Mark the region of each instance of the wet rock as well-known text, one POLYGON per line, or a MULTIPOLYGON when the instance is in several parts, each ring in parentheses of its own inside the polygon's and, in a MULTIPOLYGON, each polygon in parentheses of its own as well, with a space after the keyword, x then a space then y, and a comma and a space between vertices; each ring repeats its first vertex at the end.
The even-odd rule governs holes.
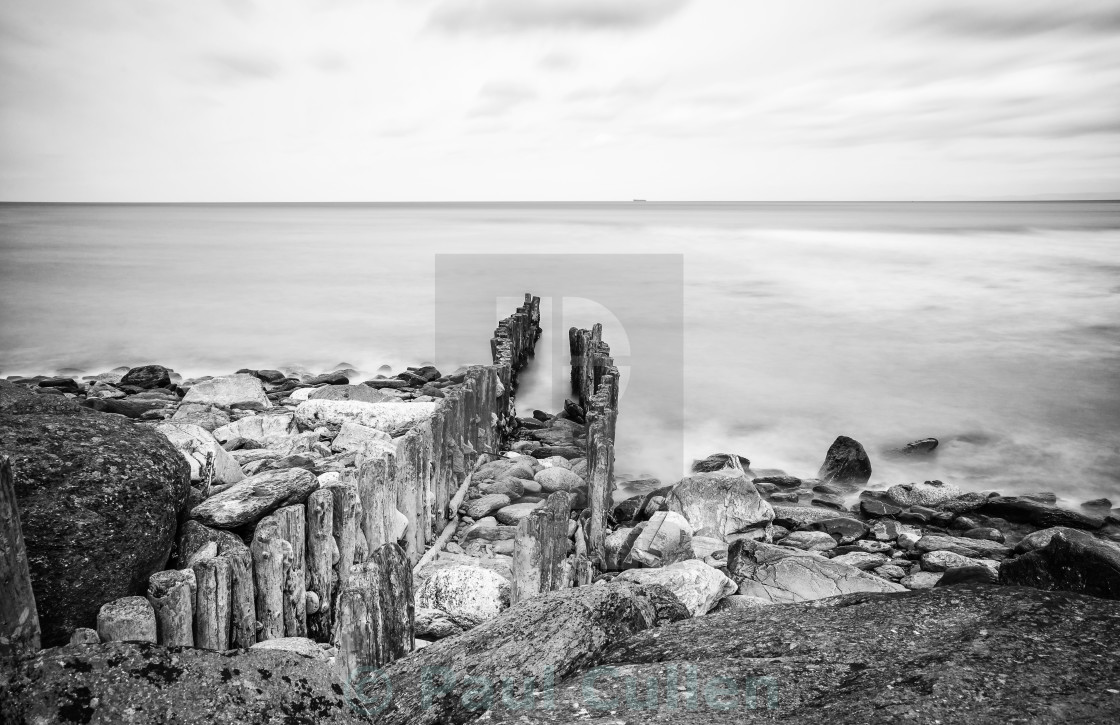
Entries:
POLYGON ((1081 507, 1093 509, 1111 509, 1113 504, 1108 498, 1099 498, 1087 501, 1081 503, 1081 507))
POLYGON ((577 403, 567 398, 564 402, 564 412, 569 418, 578 423, 582 424, 586 422, 585 417, 585 413, 582 407, 577 403))
POLYGON ((503 508, 510 506, 511 502, 508 496, 501 494, 489 494, 468 502, 466 505, 466 512, 469 517, 476 519, 480 519, 489 515, 503 508))
POLYGON ((210 405, 192 404, 183 404, 178 407, 171 420, 175 422, 188 423, 200 426, 206 430, 212 432, 230 423, 229 415, 220 409, 210 405))
POLYGON ((872 471, 869 459, 862 445, 853 439, 843 436, 839 436, 830 447, 826 454, 825 460, 820 469, 817 476, 823 483, 835 483, 845 485, 860 485, 866 483, 869 479, 872 471))
POLYGON ((314 475, 301 468, 289 468, 256 474, 207 499, 189 513, 191 517, 208 526, 229 529, 255 522, 264 516, 281 507, 304 502, 309 494, 318 488, 318 481, 314 475))
POLYGON ((736 454, 719 453, 711 455, 704 459, 693 461, 691 468, 692 472, 696 473, 700 473, 721 471, 726 469, 748 471, 750 467, 750 461, 745 457, 736 454))
POLYGON ((119 381, 121 385, 129 385, 146 389, 167 387, 171 384, 170 371, 161 365, 146 365, 144 366, 131 368, 119 381))
POLYGON ((936 438, 927 438, 908 443, 904 446, 897 448, 889 449, 886 453, 893 457, 924 457, 933 454, 937 448, 939 443, 936 438))
POLYGON ((644 495, 633 496, 618 503, 612 508, 609 514, 609 519, 615 524, 626 524, 635 520, 641 512, 641 506, 645 499, 644 495))
POLYGON ((787 475, 773 475, 771 476, 764 476, 753 479, 753 483, 769 483, 784 488, 797 488, 801 486, 802 480, 796 477, 787 475))
POLYGON ((331 443, 330 449, 336 453, 347 452, 362 453, 364 457, 373 457, 388 452, 395 452, 396 446, 389 434, 381 430, 346 421, 341 426, 338 433, 331 443))
POLYGON ((736 587, 735 583, 720 571, 698 560, 693 559, 678 562, 654 569, 631 569, 620 573, 615 581, 628 581, 645 585, 654 584, 663 586, 675 595, 678 600, 686 607, 692 616, 698 616, 704 614, 714 607, 722 597, 735 593, 736 587))
POLYGON ((186 404, 192 403, 218 406, 224 408, 237 408, 249 410, 265 410, 271 407, 260 380, 249 374, 236 374, 231 376, 217 377, 206 381, 196 382, 181 401, 186 404))
POLYGON ((1120 599, 1120 546, 1096 538, 1084 532, 1066 529, 1054 532, 1045 546, 1031 550, 1003 564, 1000 569, 1000 583, 1015 584, 1043 589, 1073 591, 1109 599, 1120 599))
POLYGON ((979 509, 981 513, 1005 518, 1011 521, 1023 521, 1044 527, 1062 526, 1080 529, 1098 529, 1104 526, 1105 521, 1104 517, 1065 510, 1025 497, 996 497, 990 499, 979 509))
POLYGON ((339 371, 332 371, 319 375, 306 378, 302 380, 302 383, 309 386, 328 385, 347 385, 350 379, 343 373, 339 371))
POLYGON ((991 585, 998 584, 998 574, 988 567, 973 565, 964 565, 946 569, 935 586, 940 587, 962 584, 982 584, 991 585))
POLYGON ((531 512, 538 507, 538 503, 515 503, 503 507, 497 510, 495 514, 496 520, 501 523, 508 526, 515 526, 531 512))
POLYGON ((145 591, 148 577, 165 566, 172 548, 178 516, 189 491, 189 466, 177 450, 158 432, 114 416, 99 414, 60 398, 41 396, 0 383, 0 451, 11 458, 14 483, 44 646, 65 644, 76 627, 93 627, 99 607, 106 602, 145 591))
POLYGON ((974 566, 976 563, 973 559, 947 550, 937 550, 923 553, 920 561, 922 570, 933 572, 943 572, 950 568, 974 566))
POLYGON ((998 529, 990 527, 975 527, 965 530, 962 534, 963 538, 979 539, 1003 543, 1005 539, 1003 532, 998 529))
POLYGON ((1014 554, 1023 554, 1047 546, 1054 535, 1060 532, 1073 532, 1078 530, 1067 527, 1050 527, 1050 528, 1039 530, 1026 535, 1017 543, 1014 549, 1014 554))
POLYGON ((814 506, 817 506, 832 509, 836 511, 847 511, 847 506, 843 498, 827 494, 816 494, 811 497, 810 503, 814 506))
POLYGON ((510 587, 509 581, 490 570, 478 566, 454 565, 437 571, 425 580, 417 590, 415 603, 418 608, 436 609, 445 612, 460 623, 474 626, 486 620, 494 618, 503 610, 509 607, 510 587))
POLYGON ((396 399, 395 396, 388 395, 368 386, 339 384, 340 385, 329 385, 315 389, 307 396, 309 400, 350 400, 373 403, 378 403, 396 399))
POLYGON ((738 585, 739 594, 759 597, 777 603, 800 602, 855 592, 881 592, 902 591, 900 586, 850 566, 827 559, 815 554, 785 547, 750 541, 738 541, 731 545, 728 556, 728 570, 738 585))
POLYGON ((866 499, 861 499, 859 503, 861 513, 865 516, 873 518, 890 517, 896 516, 902 512, 902 508, 883 501, 866 499))
POLYGON ((953 498, 943 501, 936 505, 937 510, 960 515, 974 511, 978 509, 991 497, 988 493, 980 492, 967 492, 953 498))
MULTIPOLYGON (((920 484, 903 484, 890 487, 887 492, 889 499, 894 503, 900 506, 917 506, 932 507, 962 495, 963 491, 956 486, 938 481, 927 481, 920 484)), ((930 516, 932 512, 925 515, 930 516)))
POLYGON ((774 511, 770 504, 763 499, 749 479, 737 470, 728 472, 699 473, 683 479, 672 488, 667 498, 668 509, 682 515, 695 530, 710 528, 722 538, 770 522, 774 517, 774 511))

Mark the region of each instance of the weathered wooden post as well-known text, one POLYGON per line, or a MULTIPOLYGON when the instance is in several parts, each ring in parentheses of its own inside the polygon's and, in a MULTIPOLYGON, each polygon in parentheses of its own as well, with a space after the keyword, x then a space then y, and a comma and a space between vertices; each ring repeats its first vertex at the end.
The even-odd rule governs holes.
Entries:
POLYGON ((284 584, 284 619, 286 636, 305 637, 307 633, 306 618, 306 513, 304 504, 282 507, 269 516, 277 521, 281 537, 292 546, 292 560, 284 584))
POLYGON ((350 581, 339 594, 334 638, 338 646, 337 665, 341 674, 346 677, 357 667, 380 667, 413 651, 415 627, 412 572, 410 559, 398 545, 389 543, 382 546, 367 561, 352 568, 350 581))
POLYGON ((512 563, 511 604, 550 591, 561 588, 563 584, 563 564, 568 552, 567 524, 570 510, 571 496, 565 492, 557 492, 552 494, 518 524, 512 563))
POLYGON ((14 478, 9 459, 0 455, 0 661, 36 652, 40 649, 40 629, 35 601, 30 578, 26 547, 21 528, 14 488, 14 478))
POLYGON ((229 646, 248 650, 257 640, 257 624, 255 588, 252 555, 249 548, 243 545, 228 550, 221 555, 229 560, 230 570, 230 607, 231 613, 229 646))
POLYGON ((158 643, 165 646, 194 646, 194 618, 193 611, 196 594, 196 578, 193 569, 159 571, 150 576, 147 598, 156 615, 158 643))
POLYGON ((260 641, 284 637, 283 590, 288 571, 291 567, 292 553, 291 545, 281 537, 278 522, 270 517, 266 517, 257 525, 251 547, 256 603, 256 617, 260 627, 257 637, 260 641))
POLYGON ((333 587, 334 569, 340 556, 333 533, 333 493, 327 489, 320 489, 310 495, 306 503, 307 529, 308 590, 318 595, 320 608, 314 613, 308 615, 308 631, 311 638, 324 642, 330 639, 333 605, 333 587))
POLYGON ((195 647, 220 651, 229 650, 229 635, 231 620, 230 595, 231 589, 231 570, 229 558, 220 556, 196 560, 192 567, 196 581, 194 609, 194 627, 195 647))
POLYGON ((329 491, 333 498, 333 513, 332 529, 339 555, 337 570, 340 590, 348 583, 351 568, 355 562, 355 554, 358 548, 357 536, 362 535, 361 526, 361 503, 357 488, 353 483, 340 482, 326 486, 323 490, 329 491))

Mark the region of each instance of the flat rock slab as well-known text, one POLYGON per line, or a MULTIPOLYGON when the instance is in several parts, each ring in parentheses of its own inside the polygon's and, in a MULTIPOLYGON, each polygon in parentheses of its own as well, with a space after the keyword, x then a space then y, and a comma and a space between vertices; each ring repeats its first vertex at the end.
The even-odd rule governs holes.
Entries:
POLYGON ((351 400, 316 400, 310 399, 299 404, 295 411, 297 419, 304 428, 314 428, 324 424, 333 425, 340 425, 346 421, 388 432, 409 427, 433 414, 438 404, 434 402, 416 403, 373 403, 351 400))
POLYGON ((847 514, 830 509, 805 506, 793 506, 776 505, 772 507, 774 514, 773 522, 793 529, 805 525, 810 525, 824 520, 833 519, 847 514))
POLYGON ((260 443, 274 438, 294 435, 298 432, 295 422, 294 412, 286 411, 277 411, 245 417, 216 429, 213 433, 215 438, 223 443, 236 438, 242 438, 260 443))
POLYGON ((344 698, 344 686, 326 663, 283 650, 256 649, 228 654, 193 648, 166 648, 152 644, 115 642, 103 644, 78 644, 46 650, 0 675, 0 723, 88 723, 95 725, 126 723, 173 723, 185 725, 292 723, 333 723, 349 725, 369 722, 349 708, 344 698))
POLYGON ((497 700, 489 722, 529 725, 573 722, 603 724, 625 722, 683 725, 766 721, 794 725, 829 723, 960 723, 992 725, 1014 722, 1120 722, 1120 659, 1114 655, 1120 648, 1120 603, 1074 594, 1005 587, 965 585, 896 594, 851 594, 821 603, 741 609, 668 624, 615 643, 594 663, 602 668, 592 672, 585 666, 561 679, 551 708, 511 709, 497 700), (646 698, 651 678, 657 685, 652 699, 646 698))
POLYGON ((732 545, 728 557, 728 570, 738 585, 738 593, 770 600, 776 603, 802 602, 857 592, 902 592, 903 587, 849 565, 826 559, 817 555, 752 541, 741 541, 732 545))
POLYGON ((247 478, 227 489, 209 498, 190 512, 191 517, 208 526, 228 529, 254 522, 280 507, 304 502, 309 494, 318 488, 319 483, 316 477, 302 468, 291 468, 261 473, 247 478))
POLYGON ((265 410, 271 407, 260 380, 251 374, 235 374, 195 383, 187 392, 182 401, 185 405, 191 403, 215 405, 225 408, 240 408, 248 410, 265 410))
POLYGON ((658 568, 646 569, 632 569, 622 572, 616 580, 634 582, 640 584, 654 584, 663 586, 674 594, 679 601, 687 608, 691 616, 698 616, 706 613, 724 597, 736 592, 736 584, 720 571, 700 561, 694 559, 679 562, 658 568))

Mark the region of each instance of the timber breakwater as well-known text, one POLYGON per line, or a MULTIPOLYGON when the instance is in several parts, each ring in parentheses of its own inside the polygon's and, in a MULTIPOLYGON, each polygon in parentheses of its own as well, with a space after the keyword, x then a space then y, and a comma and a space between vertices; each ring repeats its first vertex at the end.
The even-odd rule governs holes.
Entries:
MULTIPOLYGON (((523 305, 499 324, 491 341, 492 362, 444 373, 429 364, 352 384, 353 371, 243 370, 228 376, 183 381, 158 364, 85 378, 58 376, 0 381, 0 659, 0 712, 5 722, 310 722, 619 721, 711 722, 713 713, 734 721, 781 716, 793 722, 817 722, 823 709, 840 722, 878 717, 953 722, 1106 718, 1120 711, 1120 550, 1115 546, 1120 520, 1105 501, 1076 512, 1058 508, 1044 495, 1004 497, 935 481, 864 491, 872 465, 860 443, 840 435, 813 479, 752 469, 739 453, 714 453, 677 482, 616 502, 614 456, 620 379, 600 327, 570 330, 571 396, 560 412, 516 409, 517 383, 540 335, 539 299, 527 294, 523 305)), ((920 440, 899 455, 923 455, 937 444, 920 440)))

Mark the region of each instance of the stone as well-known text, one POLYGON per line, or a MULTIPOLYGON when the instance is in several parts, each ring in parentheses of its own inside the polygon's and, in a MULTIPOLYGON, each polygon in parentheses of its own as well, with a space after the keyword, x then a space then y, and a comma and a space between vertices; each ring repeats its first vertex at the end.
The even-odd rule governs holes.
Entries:
POLYGON ((905 577, 908 573, 903 568, 894 564, 885 564, 874 569, 874 573, 884 578, 896 581, 905 577))
POLYGON ((869 481, 872 470, 868 456, 862 445, 853 439, 843 436, 838 436, 828 450, 817 477, 824 483, 834 483, 850 485, 861 485, 869 481))
POLYGON ((197 425, 211 432, 230 423, 229 415, 220 409, 210 405, 194 404, 181 404, 170 420, 176 422, 189 423, 197 425))
POLYGON ((918 542, 922 537, 920 533, 912 530, 899 532, 896 538, 896 542, 898 546, 904 549, 910 549, 915 548, 918 542))
POLYGON ((344 696, 343 683, 326 662, 283 650, 267 649, 221 652, 185 647, 166 648, 148 643, 114 643, 72 645, 44 651, 20 663, 19 667, 0 675, 0 721, 7 723, 128 723, 173 722, 177 725, 213 725, 220 722, 259 725, 283 721, 351 725, 370 722, 351 708, 344 696))
POLYGON ((826 551, 837 547, 837 541, 827 533, 819 531, 794 531, 781 540, 781 545, 809 551, 826 551))
POLYGON ((1048 542, 1040 548, 1033 549, 1003 564, 999 573, 1000 583, 1034 587, 1039 589, 1073 591, 1109 599, 1120 599, 1120 546, 1097 538, 1085 532, 1066 529, 1053 532, 1048 542))
POLYGON ((1005 518, 1011 521, 1027 522, 1044 527, 1062 526, 1079 529, 1098 529, 1104 527, 1105 517, 1066 510, 1025 497, 992 497, 978 510, 983 514, 1005 518))
POLYGON ((350 379, 343 373, 339 371, 332 371, 320 375, 307 377, 301 381, 303 384, 311 386, 326 385, 347 385, 350 379))
POLYGON ((1005 542, 1005 535, 999 529, 991 527, 974 527, 966 530, 961 534, 964 538, 988 540, 1000 543, 1005 542))
POLYGON ((937 572, 920 571, 909 575, 901 579, 900 584, 907 589, 914 590, 931 589, 937 585, 944 574, 937 572))
POLYGON ((746 458, 736 454, 719 453, 711 455, 704 459, 693 461, 691 468, 692 472, 697 473, 714 472, 726 470, 739 470, 745 472, 750 469, 750 461, 746 458))
POLYGON ((505 507, 509 506, 511 502, 508 496, 501 494, 491 494, 482 496, 466 503, 466 514, 472 518, 476 519, 480 519, 489 515, 505 507))
POLYGON ((214 430, 214 438, 223 443, 239 438, 255 442, 261 445, 278 438, 287 438, 298 433, 294 414, 290 411, 283 410, 256 415, 247 416, 214 430))
POLYGON ((131 641, 155 643, 157 638, 156 616, 152 605, 143 596, 130 596, 114 600, 101 606, 97 618, 97 635, 102 642, 122 642, 131 641))
POLYGON ((256 474, 205 500, 190 512, 190 517, 208 526, 229 529, 256 522, 269 513, 284 506, 304 503, 308 495, 319 487, 319 483, 316 477, 302 468, 290 468, 256 474))
POLYGON ((832 562, 854 567, 865 571, 872 570, 887 564, 889 560, 887 556, 881 553, 857 552, 850 552, 831 558, 832 562))
POLYGON ((732 594, 723 598, 715 608, 715 611, 722 612, 732 610, 753 610, 774 605, 772 601, 758 597, 736 594, 732 594))
POLYGON ((304 637, 293 636, 270 639, 258 642, 250 646, 250 651, 268 650, 285 652, 325 663, 329 661, 329 656, 320 644, 311 639, 304 637))
POLYGON ((554 466, 540 470, 535 474, 534 479, 541 487, 543 492, 548 493, 563 491, 570 492, 586 486, 586 482, 570 470, 554 466))
POLYGON ((511 501, 517 500, 526 492, 523 479, 507 477, 502 479, 486 482, 479 483, 479 490, 484 494, 503 494, 509 497, 511 501))
POLYGON ((934 586, 941 587, 959 584, 987 584, 991 585, 998 584, 998 574, 988 567, 980 565, 955 566, 946 570, 934 586))
POLYGON ((610 521, 614 524, 624 524, 629 523, 638 518, 641 513, 642 505, 645 499, 645 495, 636 495, 615 504, 608 515, 610 521))
POLYGON ((495 514, 496 520, 502 524, 509 526, 515 526, 531 512, 538 507, 538 503, 533 502, 529 503, 516 503, 505 506, 497 510, 495 514))
POLYGON ((846 517, 836 517, 829 519, 825 519, 806 525, 810 530, 822 531, 830 535, 840 544, 849 544, 867 535, 870 527, 858 520, 846 517))
POLYGON ((699 473, 683 479, 671 489, 667 497, 667 509, 682 515, 695 530, 709 528, 722 538, 761 525, 769 524, 774 519, 774 509, 761 496, 749 479, 736 469, 723 472, 709 472, 699 473))
POLYGON ((367 456, 372 452, 375 456, 379 452, 395 452, 396 447, 391 436, 383 430, 346 421, 341 426, 330 446, 331 450, 337 453, 349 451, 357 453, 362 452, 367 456))
POLYGON ((171 384, 170 371, 165 367, 158 365, 146 365, 139 367, 131 368, 119 381, 121 385, 130 385, 146 389, 167 387, 171 384))
POLYGON ((569 470, 572 470, 572 464, 570 460, 560 456, 551 456, 551 457, 539 460, 542 466, 555 466, 569 470))
POLYGON ((886 453, 891 456, 896 457, 925 457, 933 454, 939 444, 938 438, 927 438, 908 443, 904 446, 897 448, 889 449, 886 453))
POLYGON ((70 645, 91 644, 100 644, 100 638, 95 629, 80 627, 75 629, 69 641, 70 645))
POLYGON ((1060 532, 1072 532, 1078 530, 1067 527, 1050 527, 1026 535, 1014 546, 1014 554, 1022 554, 1042 548, 1048 545, 1053 536, 1060 532))
POLYGON ((441 639, 461 634, 475 625, 473 619, 463 623, 443 610, 418 607, 415 611, 415 632, 417 636, 423 636, 435 639, 441 639))
POLYGON ((1011 547, 1001 543, 987 540, 933 535, 925 535, 915 544, 919 550, 923 552, 945 550, 969 557, 986 557, 1001 558, 1007 556, 1011 553, 1011 547))
POLYGON ((609 571, 619 571, 627 566, 626 561, 633 543, 642 531, 637 527, 631 528, 621 527, 604 536, 604 570, 609 571))
POLYGON ((919 484, 904 484, 892 486, 888 489, 887 494, 891 501, 901 506, 921 506, 932 507, 960 496, 964 493, 953 484, 948 484, 937 481, 929 481, 919 484))
POLYGON ((989 494, 981 492, 967 492, 953 498, 943 501, 936 505, 937 510, 960 515, 961 514, 969 513, 978 509, 990 498, 989 494))
POLYGON ((307 395, 309 400, 350 400, 373 403, 379 403, 397 399, 393 396, 380 392, 376 389, 365 385, 354 385, 340 384, 315 388, 307 395))
POLYGON ((260 380, 252 375, 246 374, 236 374, 230 376, 218 377, 205 381, 195 383, 187 392, 182 401, 184 403, 193 403, 219 406, 223 408, 237 408, 249 410, 265 410, 271 407, 260 380))
POLYGON ((945 550, 937 550, 923 553, 920 561, 922 570, 933 572, 943 572, 950 568, 959 567, 966 567, 976 565, 974 560, 968 557, 945 550))
POLYGON ((163 434, 182 455, 191 468, 191 481, 201 481, 209 459, 214 483, 223 484, 232 484, 244 479, 240 464, 225 451, 211 433, 200 426, 182 422, 166 421, 156 425, 156 430, 163 434))
POLYGON ((763 476, 752 479, 755 484, 764 483, 769 483, 782 488, 799 488, 802 484, 802 479, 793 476, 785 475, 775 475, 771 476, 763 476))
POLYGON ((833 509, 837 511, 846 512, 848 508, 843 498, 828 494, 821 494, 817 493, 811 497, 810 503, 814 506, 829 508, 833 509))
POLYGON ((438 609, 445 612, 459 622, 474 626, 488 619, 494 618, 510 605, 510 582, 492 571, 476 566, 456 565, 438 570, 423 581, 416 593, 416 608, 438 609))
POLYGON ((893 517, 902 512, 901 508, 884 501, 865 499, 861 499, 859 503, 861 513, 865 516, 872 518, 893 517))
POLYGON ((310 399, 299 404, 295 411, 297 420, 303 428, 315 428, 321 425, 340 425, 345 422, 350 422, 392 433, 401 429, 406 429, 430 416, 436 411, 437 403, 398 403, 371 403, 351 400, 339 401, 310 399))
POLYGON ((698 560, 690 559, 654 569, 630 569, 619 574, 616 580, 633 582, 644 585, 655 584, 663 586, 675 595, 694 617, 707 613, 725 596, 735 593, 736 589, 735 583, 720 571, 698 560))
POLYGON ((819 521, 833 519, 838 517, 837 511, 818 507, 798 506, 773 506, 774 517, 773 522, 792 529, 813 524, 819 521))
POLYGON ((12 460, 13 483, 27 555, 31 583, 37 606, 43 648, 66 644, 76 627, 93 627, 100 606, 108 601, 145 592, 149 576, 165 567, 172 549, 178 516, 190 490, 189 466, 172 444, 156 431, 121 418, 92 411, 63 398, 42 396, 0 381, 0 450, 12 460))
POLYGON ((684 517, 676 512, 656 512, 650 519, 631 548, 629 555, 630 559, 647 567, 658 567, 693 558, 694 554, 692 543, 693 535, 692 528, 684 517))
POLYGON ((758 597, 777 603, 808 601, 856 592, 891 592, 902 591, 902 587, 856 568, 804 551, 752 541, 738 541, 731 546, 728 557, 728 570, 737 584, 739 594, 758 597))

